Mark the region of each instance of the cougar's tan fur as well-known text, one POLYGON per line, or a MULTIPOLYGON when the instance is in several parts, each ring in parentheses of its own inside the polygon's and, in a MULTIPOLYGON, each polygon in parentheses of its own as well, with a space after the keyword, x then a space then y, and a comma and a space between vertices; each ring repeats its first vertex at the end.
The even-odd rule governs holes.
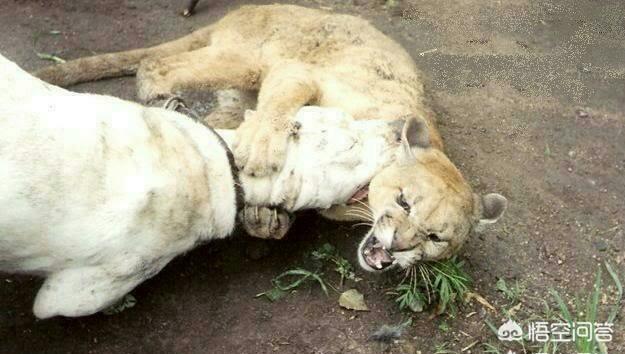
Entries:
MULTIPOLYGON (((401 137, 405 150, 390 167, 375 176, 371 184, 367 214, 374 226, 363 242, 373 237, 395 255, 396 263, 407 266, 421 259, 439 259, 451 255, 465 242, 472 227, 479 222, 494 222, 502 215, 506 205, 505 198, 496 194, 480 197, 474 194, 460 173, 443 152, 443 145, 432 115, 425 102, 423 80, 412 59, 402 47, 361 18, 291 5, 270 5, 266 6, 245 6, 230 13, 217 22, 179 39, 153 47, 80 59, 43 69, 35 75, 49 82, 65 86, 80 82, 137 73, 138 98, 147 101, 189 89, 204 89, 213 90, 232 89, 258 91, 257 115, 261 118, 242 122, 233 149, 238 163, 245 173, 262 176, 280 168, 285 158, 287 137, 290 131, 290 119, 298 109, 307 104, 341 108, 357 119, 410 117, 401 137)), ((326 211, 326 216, 339 219, 352 218, 353 207, 326 211)), ((362 266, 370 270, 374 269, 360 257, 362 266)))

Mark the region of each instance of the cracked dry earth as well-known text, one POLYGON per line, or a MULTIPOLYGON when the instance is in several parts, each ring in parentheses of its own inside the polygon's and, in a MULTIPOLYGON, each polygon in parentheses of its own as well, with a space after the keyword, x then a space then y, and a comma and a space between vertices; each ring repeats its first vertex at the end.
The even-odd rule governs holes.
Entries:
MULTIPOLYGON (((271 279, 284 270, 304 265, 309 252, 329 241, 355 265, 355 247, 365 229, 330 223, 311 213, 301 217, 283 242, 261 242, 238 235, 226 241, 207 244, 173 261, 160 274, 132 291, 138 304, 117 315, 36 321, 30 311, 40 278, 0 274, 0 353, 173 353, 434 353, 443 347, 454 352, 483 353, 487 343, 522 353, 522 348, 499 343, 484 321, 504 323, 505 310, 515 306, 518 319, 545 318, 543 300, 552 303, 547 291, 553 287, 567 299, 591 287, 596 269, 607 260, 625 276, 625 6, 620 0, 486 1, 421 0, 415 1, 320 0, 291 2, 362 16, 405 46, 429 79, 428 86, 449 154, 478 192, 498 191, 508 197, 511 206, 501 222, 474 236, 462 253, 476 290, 498 310, 495 314, 477 303, 468 303, 453 317, 416 314, 398 344, 384 345, 367 341, 371 333, 383 324, 398 324, 407 318, 385 293, 392 285, 388 279, 360 273, 364 280, 347 285, 361 290, 371 311, 354 314, 337 306, 338 293, 323 294, 318 287, 306 287, 274 303, 254 297, 271 287, 271 279), (523 285, 520 300, 512 304, 494 287, 498 279, 523 285)), ((244 3, 270 3, 262 1, 201 0, 195 16, 185 19, 177 15, 184 1, 166 0, 5 0, 0 3, 0 52, 29 71, 50 64, 38 58, 36 51, 70 58, 155 44, 180 36, 215 20, 244 3), (61 34, 37 36, 53 30, 61 34)), ((134 79, 122 78, 77 86, 72 89, 134 98, 134 79)), ((625 331, 617 318, 613 341, 607 345, 612 353, 625 352, 625 331)), ((613 300, 614 287, 606 276, 603 309, 613 300)), ((328 281, 338 284, 338 277, 327 271, 328 281)))

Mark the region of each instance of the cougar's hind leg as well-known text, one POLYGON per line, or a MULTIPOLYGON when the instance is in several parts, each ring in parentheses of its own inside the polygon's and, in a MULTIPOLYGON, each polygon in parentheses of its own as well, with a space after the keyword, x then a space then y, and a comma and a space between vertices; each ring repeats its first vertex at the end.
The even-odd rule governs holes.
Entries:
POLYGON ((232 48, 222 48, 214 46, 209 46, 192 51, 156 59, 145 60, 140 64, 137 74, 138 97, 146 102, 156 99, 173 95, 178 91, 195 89, 196 90, 211 90, 228 89, 257 90, 260 83, 260 67, 252 61, 243 49, 239 50, 232 48))
POLYGON ((210 45, 212 26, 207 26, 183 37, 151 47, 134 49, 122 52, 110 53, 75 59, 66 62, 45 67, 35 72, 35 76, 49 83, 64 87, 79 83, 114 77, 134 75, 143 60, 161 58, 198 49, 210 45))
POLYGON ((220 90, 216 92, 219 107, 230 107, 239 109, 243 111, 247 109, 252 109, 256 108, 258 92, 249 90, 228 89, 226 90, 220 90))
POLYGON ((202 119, 202 123, 215 129, 235 129, 243 122, 244 118, 244 111, 241 111, 233 107, 218 107, 202 119))
POLYGON ((244 120, 245 111, 249 109, 254 109, 256 103, 257 91, 229 89, 227 90, 220 90, 216 92, 217 100, 218 103, 216 108, 203 119, 203 123, 217 129, 236 129, 244 120))

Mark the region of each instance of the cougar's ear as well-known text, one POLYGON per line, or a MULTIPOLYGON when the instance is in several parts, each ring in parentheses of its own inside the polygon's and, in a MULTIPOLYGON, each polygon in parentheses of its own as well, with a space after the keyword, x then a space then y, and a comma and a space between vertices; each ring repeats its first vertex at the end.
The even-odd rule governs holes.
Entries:
POLYGON ((407 163, 414 160, 413 148, 429 148, 430 144, 428 128, 427 124, 425 120, 415 115, 406 117, 403 126, 400 137, 401 151, 400 161, 407 163))
POLYGON ((477 195, 473 196, 478 200, 478 203, 482 206, 477 210, 481 210, 481 214, 479 216, 479 225, 492 224, 498 221, 505 212, 508 203, 507 199, 503 196, 497 193, 491 193, 480 197, 477 195))
POLYGON ((254 110, 246 109, 244 113, 244 119, 245 121, 249 120, 257 118, 256 117, 256 111, 254 110))
POLYGON ((424 148, 428 148, 430 144, 428 128, 427 124, 425 120, 415 115, 405 117, 405 123, 402 130, 401 141, 405 148, 410 149, 415 147, 424 148))

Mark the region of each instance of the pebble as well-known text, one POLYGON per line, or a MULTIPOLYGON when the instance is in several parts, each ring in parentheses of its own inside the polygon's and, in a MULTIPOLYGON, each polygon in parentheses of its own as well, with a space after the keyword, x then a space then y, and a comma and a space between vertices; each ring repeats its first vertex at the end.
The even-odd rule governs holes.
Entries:
POLYGON ((576 116, 579 118, 587 118, 589 117, 589 113, 586 111, 582 109, 577 109, 575 112, 576 116))
POLYGON ((603 240, 600 239, 593 242, 594 247, 599 251, 602 252, 606 251, 608 248, 608 244, 603 240))

